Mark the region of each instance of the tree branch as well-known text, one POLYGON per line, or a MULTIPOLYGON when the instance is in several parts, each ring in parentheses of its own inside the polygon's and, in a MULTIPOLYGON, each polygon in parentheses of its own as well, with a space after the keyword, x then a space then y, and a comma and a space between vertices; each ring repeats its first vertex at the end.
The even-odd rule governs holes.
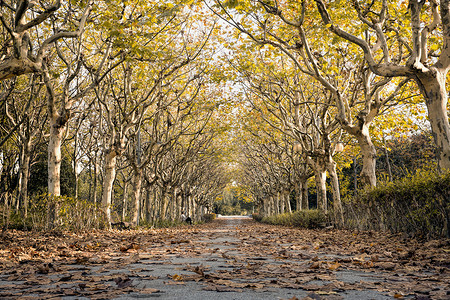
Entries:
POLYGON ((447 72, 450 67, 450 0, 440 0, 440 15, 443 33, 443 45, 441 54, 437 64, 435 65, 442 66, 447 72))
POLYGON ((20 1, 18 5, 17 6, 14 23, 15 29, 16 31, 20 32, 18 27, 20 27, 20 23, 21 23, 25 15, 26 10, 28 9, 29 1, 27 0, 21 0, 23 1, 18 0, 20 1))
POLYGON ((441 21, 441 19, 438 10, 438 4, 436 0, 431 0, 431 7, 433 19, 431 23, 426 26, 425 27, 422 31, 421 36, 421 56, 420 60, 422 64, 426 64, 428 57, 428 51, 427 46, 428 38, 428 34, 435 30, 441 21))
POLYGON ((372 71, 376 74, 380 76, 405 76, 412 75, 413 72, 409 68, 404 66, 400 66, 387 62, 383 64, 377 63, 374 58, 371 50, 369 44, 365 41, 341 29, 337 25, 333 25, 331 18, 327 10, 323 0, 315 0, 320 15, 326 27, 335 34, 360 47, 363 51, 365 59, 372 71))
POLYGON ((16 29, 18 32, 22 32, 27 30, 38 25, 44 21, 48 18, 49 18, 52 13, 59 9, 61 5, 60 0, 57 0, 53 5, 48 8, 34 19, 27 23, 23 25, 20 24, 16 25, 16 29))

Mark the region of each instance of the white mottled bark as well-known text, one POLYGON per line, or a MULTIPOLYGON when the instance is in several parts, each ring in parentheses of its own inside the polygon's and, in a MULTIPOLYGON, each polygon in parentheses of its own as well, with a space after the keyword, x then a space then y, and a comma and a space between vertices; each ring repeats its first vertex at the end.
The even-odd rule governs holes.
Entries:
POLYGON ((29 178, 30 158, 31 160, 30 153, 31 143, 29 140, 24 142, 22 151, 21 155, 21 159, 19 179, 19 200, 17 204, 22 203, 24 210, 24 216, 26 219, 28 212, 28 186, 29 178))
POLYGON ((279 192, 277 192, 277 200, 279 208, 279 214, 284 214, 285 212, 286 207, 285 206, 285 199, 283 194, 279 192))
POLYGON ((61 196, 60 179, 61 155, 61 148, 62 140, 65 129, 65 124, 62 126, 59 125, 57 121, 58 117, 57 118, 53 117, 50 121, 50 134, 48 146, 48 194, 55 196, 61 196))
POLYGON ((372 142, 369 131, 368 125, 364 124, 362 130, 357 131, 354 135, 357 139, 360 146, 363 163, 363 167, 360 174, 361 180, 364 184, 372 186, 376 186, 377 179, 376 178, 376 149, 372 142))
POLYGON ((328 166, 328 171, 331 178, 332 187, 333 191, 333 205, 335 224, 336 224, 340 227, 342 227, 344 221, 343 212, 340 194, 340 189, 338 176, 336 170, 336 162, 332 161, 331 161, 328 166))
POLYGON ((284 199, 286 210, 287 213, 291 213, 292 211, 291 205, 290 202, 290 194, 291 193, 287 192, 285 193, 284 194, 284 199))
POLYGON ((322 210, 327 213, 327 205, 326 184, 326 171, 325 166, 318 166, 315 172, 316 191, 317 193, 317 209, 322 210))
POLYGON ((142 177, 142 169, 138 168, 134 170, 133 187, 133 195, 134 203, 132 215, 132 221, 136 227, 139 225, 140 207, 141 197, 142 177))
POLYGON ((450 170, 450 128, 447 110, 448 96, 446 89, 446 72, 442 72, 438 69, 432 69, 429 74, 422 74, 418 75, 416 80, 418 83, 423 95, 425 96, 425 101, 427 106, 430 123, 432 128, 432 132, 437 149, 436 153, 437 153, 438 166, 442 171, 446 170, 450 170))
POLYGON ((111 208, 112 202, 113 186, 116 175, 116 167, 117 153, 114 151, 109 151, 105 157, 105 172, 103 185, 102 204, 101 206, 107 221, 110 225, 111 221, 111 208))
POLYGON ((125 222, 127 209, 128 197, 128 187, 129 185, 127 179, 126 181, 125 179, 124 184, 122 199, 122 213, 121 220, 125 222))

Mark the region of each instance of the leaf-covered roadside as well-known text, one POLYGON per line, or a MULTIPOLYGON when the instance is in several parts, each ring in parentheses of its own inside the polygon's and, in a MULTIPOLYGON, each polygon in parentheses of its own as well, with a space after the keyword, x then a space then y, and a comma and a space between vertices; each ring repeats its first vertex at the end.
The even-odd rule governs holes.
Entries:
POLYGON ((2 237, 0 246, 1 282, 0 296, 3 300, 37 296, 41 299, 69 296, 109 299, 132 293, 142 295, 156 293, 169 293, 171 288, 197 282, 197 290, 221 292, 248 292, 263 293, 267 290, 286 288, 290 289, 301 298, 307 293, 309 298, 342 299, 350 291, 375 291, 398 298, 412 296, 422 299, 448 299, 450 276, 450 240, 436 240, 423 243, 396 235, 372 232, 354 232, 339 230, 308 230, 276 227, 247 220, 231 223, 219 219, 210 224, 144 231, 101 231, 82 234, 39 234, 10 231, 2 237), (162 265, 173 268, 165 273, 153 275, 151 271, 162 265), (155 288, 154 283, 159 280, 164 282, 163 288, 155 288), (196 263, 181 263, 176 260, 191 260, 196 263), (359 280, 350 280, 350 275, 359 280))

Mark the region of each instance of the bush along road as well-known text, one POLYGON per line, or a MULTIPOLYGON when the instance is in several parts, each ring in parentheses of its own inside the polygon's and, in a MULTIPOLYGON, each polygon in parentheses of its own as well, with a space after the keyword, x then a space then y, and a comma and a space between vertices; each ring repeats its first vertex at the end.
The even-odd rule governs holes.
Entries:
POLYGON ((394 299, 450 299, 450 240, 419 241, 396 235, 373 232, 354 232, 330 229, 310 230, 261 224, 244 217, 223 217, 206 224, 154 230, 115 230, 75 234, 71 233, 48 234, 13 231, 4 233, 0 246, 0 299, 126 299, 156 297, 162 299, 394 299))

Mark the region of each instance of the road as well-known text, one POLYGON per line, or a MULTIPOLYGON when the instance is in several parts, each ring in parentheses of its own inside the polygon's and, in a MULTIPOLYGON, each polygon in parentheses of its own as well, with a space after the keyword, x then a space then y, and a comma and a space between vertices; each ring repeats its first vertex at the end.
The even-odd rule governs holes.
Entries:
MULTIPOLYGON (((48 257, 29 258, 8 263, 4 262, 0 277, 0 299, 136 299, 149 298, 170 299, 392 299, 396 298, 413 299, 449 299, 449 278, 448 262, 436 262, 436 258, 445 259, 449 243, 433 248, 435 265, 423 263, 426 257, 420 261, 421 248, 416 248, 412 256, 406 243, 402 245, 400 239, 394 241, 396 245, 383 244, 387 237, 373 233, 359 234, 343 231, 293 229, 260 224, 246 217, 222 217, 209 224, 157 230, 101 233, 78 237, 73 235, 49 239, 48 257)), ((22 248, 26 249, 27 245, 24 241, 22 248)), ((40 250, 34 246, 36 254, 40 250)))

